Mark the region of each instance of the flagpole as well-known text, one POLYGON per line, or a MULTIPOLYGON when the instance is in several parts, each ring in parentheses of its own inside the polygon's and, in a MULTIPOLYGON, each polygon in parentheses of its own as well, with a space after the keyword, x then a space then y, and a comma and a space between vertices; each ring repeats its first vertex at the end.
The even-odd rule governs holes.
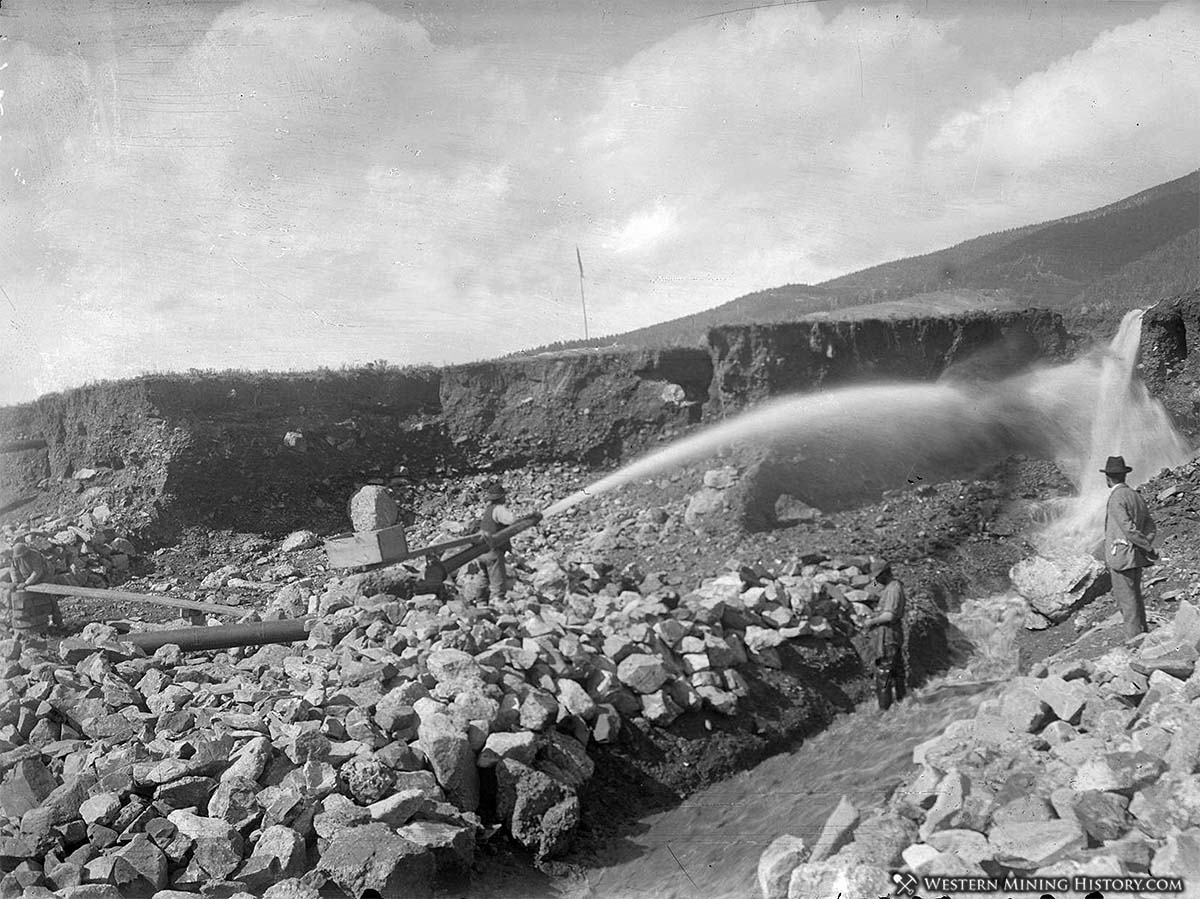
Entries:
POLYGON ((580 276, 580 284, 581 300, 585 338, 585 340, 589 339, 586 303, 584 292, 584 275, 581 257, 578 244, 576 248, 577 254, 577 259, 580 276))

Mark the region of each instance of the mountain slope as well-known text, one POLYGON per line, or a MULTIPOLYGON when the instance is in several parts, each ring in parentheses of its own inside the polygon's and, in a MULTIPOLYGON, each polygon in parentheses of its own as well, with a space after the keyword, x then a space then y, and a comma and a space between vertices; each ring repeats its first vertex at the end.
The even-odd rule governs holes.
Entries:
POLYGON ((1097 209, 1051 221, 974 238, 943 250, 878 265, 815 285, 787 285, 755 292, 701 312, 609 337, 561 343, 538 349, 566 349, 605 346, 656 346, 695 345, 714 326, 788 321, 810 316, 825 318, 870 305, 874 313, 884 315, 1014 308, 1030 305, 1061 309, 1070 317, 1105 322, 1131 308, 1194 288, 1200 280, 1200 170, 1097 209))

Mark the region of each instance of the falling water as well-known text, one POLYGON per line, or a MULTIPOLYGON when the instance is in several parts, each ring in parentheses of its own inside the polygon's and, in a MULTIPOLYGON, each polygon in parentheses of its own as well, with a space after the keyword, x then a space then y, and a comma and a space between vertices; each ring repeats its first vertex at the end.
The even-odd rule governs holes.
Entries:
POLYGON ((1078 495, 1062 505, 1061 514, 1040 536, 1039 543, 1054 551, 1087 552, 1099 542, 1108 489, 1101 471, 1108 456, 1121 455, 1133 469, 1127 480, 1133 487, 1151 478, 1163 469, 1176 467, 1187 461, 1192 453, 1186 441, 1174 428, 1163 405, 1154 399, 1135 375, 1143 310, 1134 310, 1126 315, 1108 349, 1090 359, 1087 364, 1096 374, 1095 394, 1086 432, 1077 436, 1079 450, 1060 456, 1060 465, 1075 483, 1078 495))

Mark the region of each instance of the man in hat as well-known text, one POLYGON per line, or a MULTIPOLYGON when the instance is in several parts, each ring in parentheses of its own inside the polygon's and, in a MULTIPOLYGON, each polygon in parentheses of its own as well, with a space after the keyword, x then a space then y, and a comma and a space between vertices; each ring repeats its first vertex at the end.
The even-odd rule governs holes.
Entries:
POLYGON ((1112 578, 1112 592, 1123 617, 1127 639, 1147 630, 1144 603, 1141 590, 1142 570, 1159 558, 1152 544, 1156 534, 1156 527, 1140 494, 1125 483, 1127 474, 1132 470, 1121 456, 1110 456, 1101 472, 1105 475, 1110 491, 1106 506, 1104 549, 1105 559, 1112 578))
POLYGON ((485 499, 487 504, 480 523, 481 530, 491 547, 490 551, 480 558, 487 570, 489 586, 489 598, 496 600, 505 600, 507 590, 506 555, 511 546, 508 540, 493 544, 491 536, 514 523, 516 519, 513 513, 505 505, 507 498, 503 485, 494 481, 489 484, 485 491, 485 499))
MULTIPOLYGON (((52 568, 43 555, 24 542, 19 542, 12 549, 12 590, 19 592, 30 586, 40 583, 52 583, 54 579, 52 568)), ((63 625, 58 599, 52 596, 47 596, 52 621, 54 626, 61 629, 63 625)))
POLYGON ((864 626, 871 632, 869 645, 875 666, 875 681, 877 698, 881 711, 886 711, 894 701, 902 701, 906 694, 906 676, 903 657, 903 618, 906 600, 902 583, 893 575, 889 561, 877 560, 871 564, 870 574, 882 588, 876 615, 866 621, 864 626))

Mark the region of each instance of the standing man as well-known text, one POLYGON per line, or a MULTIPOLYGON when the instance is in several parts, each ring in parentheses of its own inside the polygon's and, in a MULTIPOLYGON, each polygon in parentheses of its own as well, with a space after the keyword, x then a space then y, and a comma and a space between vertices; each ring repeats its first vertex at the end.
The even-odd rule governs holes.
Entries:
POLYGON ((496 481, 488 485, 485 494, 487 505, 481 519, 481 530, 487 540, 491 550, 481 558, 487 570, 489 586, 489 598, 493 600, 505 600, 507 592, 507 579, 506 556, 511 544, 506 540, 498 544, 492 543, 491 536, 515 522, 515 517, 505 504, 507 497, 503 485, 496 481))
POLYGON ((1127 640, 1147 630, 1144 603, 1141 590, 1142 570, 1159 558, 1152 544, 1156 534, 1156 527, 1140 494, 1125 483, 1126 476, 1132 469, 1126 465, 1122 456, 1110 456, 1102 472, 1110 489, 1106 510, 1104 548, 1106 562, 1112 578, 1112 591, 1124 620, 1127 640))
POLYGON ((894 577, 889 561, 877 560, 871 564, 870 575, 883 588, 876 615, 865 622, 866 627, 870 632, 870 649, 875 665, 875 680, 877 700, 881 711, 886 711, 894 701, 902 701, 906 694, 906 675, 903 656, 903 622, 906 600, 902 583, 894 577))

